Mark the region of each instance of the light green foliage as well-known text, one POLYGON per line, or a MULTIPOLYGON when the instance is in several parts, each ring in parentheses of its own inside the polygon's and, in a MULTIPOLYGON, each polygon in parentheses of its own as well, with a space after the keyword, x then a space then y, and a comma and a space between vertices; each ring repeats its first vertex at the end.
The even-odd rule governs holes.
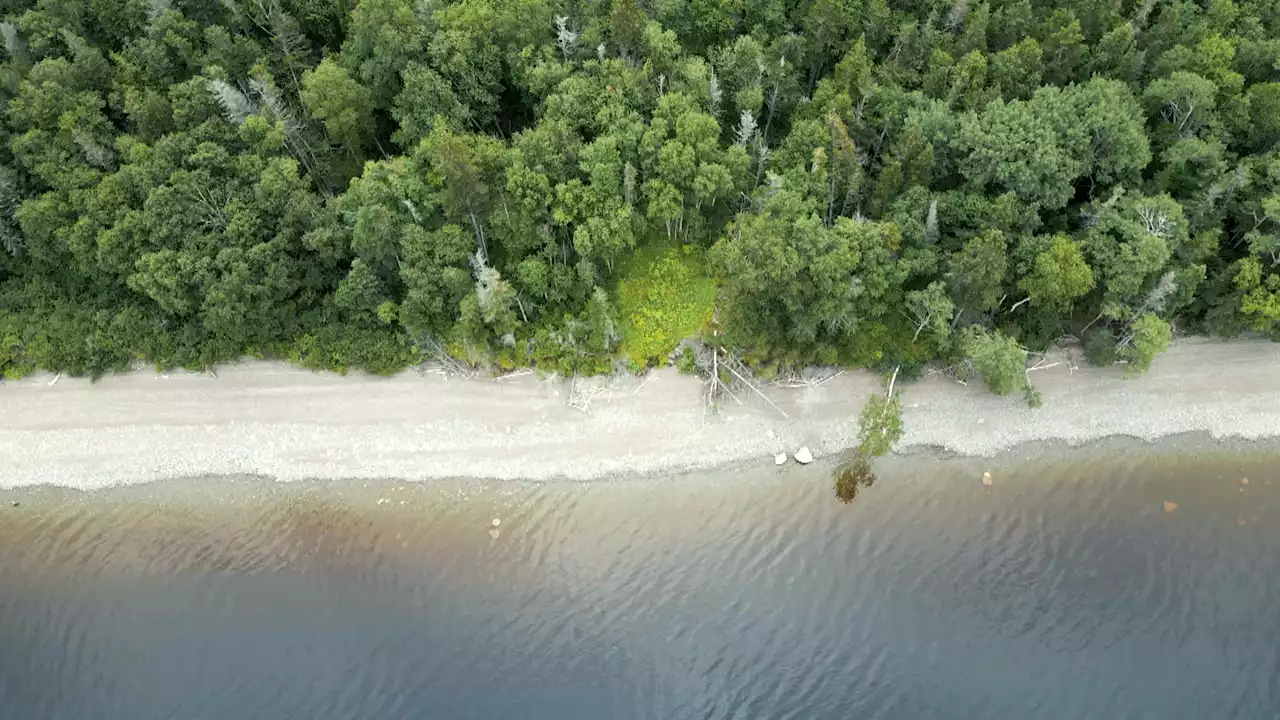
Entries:
POLYGON ((660 100, 653 119, 640 144, 640 170, 651 178, 643 184, 643 194, 648 202, 647 214, 650 220, 662 224, 669 239, 684 239, 699 228, 689 216, 700 217, 704 206, 709 211, 732 196, 733 190, 745 181, 748 159, 741 147, 723 151, 719 144, 720 127, 714 118, 695 109, 689 97, 671 93, 660 100))
POLYGON ((697 335, 712 322, 717 288, 707 276, 700 253, 691 248, 668 248, 658 246, 636 256, 619 281, 617 293, 622 326, 621 353, 637 364, 648 365, 663 361, 681 340, 697 335))
POLYGON ((1261 262, 1257 258, 1251 257, 1240 260, 1234 277, 1235 285, 1243 294, 1240 301, 1240 309, 1252 329, 1274 336, 1280 335, 1280 274, 1264 272, 1261 262))
POLYGON ((1026 385, 1026 353, 1018 344, 1016 340, 998 331, 986 331, 972 325, 963 332, 960 344, 964 355, 971 363, 977 374, 982 377, 990 391, 999 395, 1006 395, 1014 391, 1023 389, 1026 385))
POLYGON ((883 455, 890 451, 895 443, 901 439, 904 431, 900 398, 877 394, 872 394, 867 398, 859 417, 859 441, 858 450, 863 456, 872 457, 883 455))
POLYGON ((1145 313, 1133 321, 1130 327, 1130 334, 1122 340, 1117 349, 1118 355, 1129 362, 1129 371, 1140 372, 1148 369, 1154 357, 1168 348, 1172 338, 1172 330, 1170 324, 1152 313, 1145 313))
POLYGON ((1095 284, 1094 273, 1084 260, 1080 245, 1064 235, 1055 235, 1051 237, 1036 237, 1024 241, 1024 254, 1031 255, 1030 267, 1019 282, 1020 289, 1027 293, 1032 306, 1061 311, 1069 308, 1072 302, 1092 290, 1095 284))
POLYGON ((918 338, 926 330, 939 342, 945 342, 950 334, 951 320, 955 312, 955 304, 947 294, 946 285, 941 282, 933 282, 925 289, 906 293, 906 307, 912 318, 917 324, 914 338, 918 338))
MULTIPOLYGON (((555 186, 556 202, 552 208, 556 223, 570 229, 574 247, 584 259, 602 264, 611 271, 617 261, 636 246, 635 228, 637 223, 632 203, 627 196, 626 181, 628 166, 623 160, 618 137, 604 136, 583 148, 580 154, 579 167, 587 178, 586 184, 576 178, 555 186)), ((509 174, 509 189, 521 179, 509 174)))
POLYGON ((361 155, 363 142, 371 127, 371 92, 352 78, 348 71, 331 58, 327 58, 314 69, 306 72, 302 78, 302 99, 310 115, 322 121, 331 139, 356 155, 361 155))

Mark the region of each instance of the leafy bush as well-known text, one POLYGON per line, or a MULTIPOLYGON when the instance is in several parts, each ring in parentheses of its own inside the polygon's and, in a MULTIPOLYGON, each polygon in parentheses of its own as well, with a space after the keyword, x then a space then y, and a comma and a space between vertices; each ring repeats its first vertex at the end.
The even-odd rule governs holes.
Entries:
POLYGON ((391 375, 421 361, 421 355, 413 349, 407 336, 403 332, 381 327, 327 325, 299 337, 290 349, 288 357, 291 362, 311 369, 335 371, 344 374, 351 368, 358 368, 377 375, 391 375))
POLYGON ((1083 345, 1086 357, 1092 364, 1100 366, 1110 366, 1116 361, 1116 338, 1110 329, 1106 327, 1095 327, 1086 332, 1083 339, 1083 345))

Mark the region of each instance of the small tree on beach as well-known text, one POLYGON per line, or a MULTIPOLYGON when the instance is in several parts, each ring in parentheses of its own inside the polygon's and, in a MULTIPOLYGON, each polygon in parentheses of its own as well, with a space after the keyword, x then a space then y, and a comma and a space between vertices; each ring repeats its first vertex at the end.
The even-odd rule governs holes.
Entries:
POLYGON ((838 467, 833 478, 837 499, 846 504, 852 502, 861 488, 870 487, 876 478, 870 462, 872 458, 888 453, 904 433, 901 401, 893 394, 899 369, 895 369, 885 394, 873 394, 869 396, 859 416, 859 445, 848 460, 838 467))
POLYGON ((859 438, 858 453, 866 457, 875 457, 886 454, 903 435, 902 410, 900 399, 894 396, 894 388, 899 370, 895 369, 885 395, 875 394, 869 396, 860 414, 859 421, 859 438))
POLYGON ((865 457, 874 457, 886 454, 903 435, 902 410, 900 399, 874 394, 867 399, 859 418, 859 439, 858 452, 865 457))

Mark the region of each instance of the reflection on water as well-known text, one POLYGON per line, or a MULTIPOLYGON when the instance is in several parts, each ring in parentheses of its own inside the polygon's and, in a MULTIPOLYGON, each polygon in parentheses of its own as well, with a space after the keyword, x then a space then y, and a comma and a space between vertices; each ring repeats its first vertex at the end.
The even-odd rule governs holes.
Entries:
POLYGON ((187 482, 82 495, 49 489, 0 496, 0 718, 84 719, 415 718, 1274 718, 1280 705, 1280 643, 1280 469, 1274 456, 1234 454, 1152 457, 1118 445, 1092 454, 999 460, 888 460, 875 465, 879 480, 846 506, 832 499, 831 468, 763 469, 679 479, 590 484, 482 484, 282 486, 259 480, 187 482))
POLYGON ((839 460, 833 474, 833 481, 836 499, 845 504, 853 503, 857 498, 860 491, 873 485, 876 479, 875 471, 872 465, 871 459, 859 452, 854 452, 839 460))

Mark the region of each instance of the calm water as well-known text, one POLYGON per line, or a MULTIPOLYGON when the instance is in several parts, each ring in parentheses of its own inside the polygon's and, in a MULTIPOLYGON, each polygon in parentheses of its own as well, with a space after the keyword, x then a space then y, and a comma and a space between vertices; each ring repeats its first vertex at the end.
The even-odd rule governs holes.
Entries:
POLYGON ((1280 703, 1280 454, 1222 452, 1155 456, 1118 444, 1089 452, 997 460, 892 460, 852 506, 834 502, 825 468, 764 469, 679 479, 590 484, 279 486, 260 480, 188 482, 83 495, 51 489, 0 494, 0 718, 18 720, 518 718, 522 720, 620 718, 1011 718, 1277 718, 1280 703))

